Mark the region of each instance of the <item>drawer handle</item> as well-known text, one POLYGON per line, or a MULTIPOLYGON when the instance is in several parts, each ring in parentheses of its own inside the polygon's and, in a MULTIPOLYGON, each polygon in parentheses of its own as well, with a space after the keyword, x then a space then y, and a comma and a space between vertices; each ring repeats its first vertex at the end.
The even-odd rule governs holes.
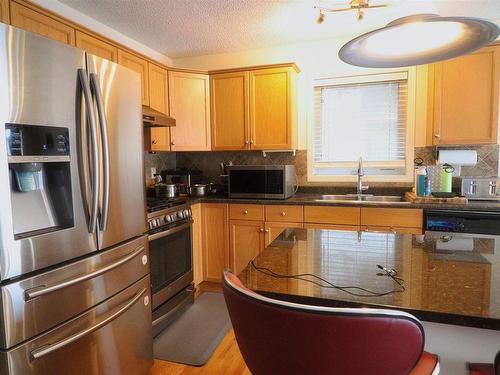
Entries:
POLYGON ((138 301, 147 290, 148 289, 144 288, 139 292, 137 293, 128 301, 117 311, 105 319, 98 323, 72 335, 62 339, 52 344, 47 344, 40 347, 30 352, 32 359, 38 359, 72 343, 93 332, 110 323, 126 312, 128 310, 138 301))
POLYGON ((265 233, 269 233, 270 230, 269 229, 265 229, 265 233))
POLYGON ((261 228, 260 227, 259 232, 263 233, 265 231, 263 230, 265 229, 261 228))
POLYGON ((153 140, 152 143, 154 145, 158 143, 156 140, 153 140))
POLYGON ((90 273, 83 274, 74 278, 66 280, 51 286, 46 286, 44 285, 32 288, 25 291, 25 300, 28 301, 37 297, 62 289, 96 277, 114 269, 136 257, 138 255, 144 251, 144 247, 141 246, 131 253, 121 258, 117 261, 106 266, 96 270, 90 273))
POLYGON ((284 216, 282 217, 286 216, 286 212, 282 211, 284 212, 281 212, 281 216, 284 216))
POLYGON ((249 214, 248 213, 248 210, 244 210, 243 213, 245 215, 249 214))

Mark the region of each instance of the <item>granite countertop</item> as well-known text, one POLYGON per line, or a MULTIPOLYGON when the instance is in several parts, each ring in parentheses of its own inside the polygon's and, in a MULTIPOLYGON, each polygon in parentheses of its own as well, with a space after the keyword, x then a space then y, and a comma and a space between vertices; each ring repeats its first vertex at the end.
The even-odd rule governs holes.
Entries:
POLYGON ((402 202, 378 202, 356 201, 334 201, 320 200, 321 194, 297 194, 292 197, 284 200, 270 199, 241 199, 229 198, 226 196, 217 196, 209 195, 205 197, 197 198, 190 198, 190 202, 194 203, 201 202, 213 203, 256 204, 281 205, 305 205, 338 206, 371 207, 404 208, 439 209, 458 210, 491 211, 500 211, 500 201, 470 201, 466 204, 444 203, 413 203, 404 201, 402 202))
MULTIPOLYGON (((344 289, 326 288, 310 282, 294 279, 273 277, 255 269, 250 263, 239 276, 246 287, 271 297, 301 303, 342 307, 387 307, 410 312, 422 320, 457 325, 500 330, 500 245, 496 244, 500 238, 474 237, 470 235, 451 234, 445 238, 438 234, 412 235, 385 233, 330 230, 322 229, 286 229, 277 239, 255 258, 255 265, 281 275, 313 274, 338 286, 349 287, 360 287, 370 291, 352 288, 344 289), (404 288, 377 267, 378 265, 395 270, 404 288)), ((326 286, 324 281, 309 276, 305 278, 326 286)))

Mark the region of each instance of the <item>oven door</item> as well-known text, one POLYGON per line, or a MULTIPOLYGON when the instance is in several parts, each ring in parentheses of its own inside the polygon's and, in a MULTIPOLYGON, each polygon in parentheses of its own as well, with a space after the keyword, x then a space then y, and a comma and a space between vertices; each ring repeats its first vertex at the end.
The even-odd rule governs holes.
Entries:
POLYGON ((190 221, 178 226, 154 233, 149 235, 150 258, 152 286, 152 306, 154 310, 193 282, 192 259, 191 228, 192 222, 190 221))

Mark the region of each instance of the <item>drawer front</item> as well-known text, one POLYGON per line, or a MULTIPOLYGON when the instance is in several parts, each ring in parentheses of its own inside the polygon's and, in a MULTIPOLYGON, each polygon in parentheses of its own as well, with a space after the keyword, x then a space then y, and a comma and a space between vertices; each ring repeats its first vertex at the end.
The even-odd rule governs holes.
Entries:
POLYGON ((303 206, 295 205, 265 205, 265 220, 273 222, 295 222, 299 223, 303 222, 303 206))
POLYGON ((149 273, 148 239, 144 236, 101 253, 30 278, 2 286, 1 290, 4 314, 10 318, 4 321, 2 344, 3 349, 11 347, 61 323, 103 301, 149 273))
POLYGON ((361 225, 394 227, 417 228, 422 228, 423 222, 423 210, 419 209, 391 208, 369 208, 363 207, 361 210, 361 225))
POLYGON ((340 224, 338 225, 360 225, 360 207, 338 207, 308 206, 304 206, 304 222, 311 223, 340 224))
POLYGON ((132 375, 147 374, 153 363, 150 276, 146 276, 135 283, 104 302, 39 336, 3 353, 0 365, 3 374, 14 375, 18 374, 29 375, 73 375, 77 374, 96 375, 132 375))
POLYGON ((257 220, 264 221, 264 205, 254 204, 230 204, 229 208, 230 210, 230 220, 257 220))

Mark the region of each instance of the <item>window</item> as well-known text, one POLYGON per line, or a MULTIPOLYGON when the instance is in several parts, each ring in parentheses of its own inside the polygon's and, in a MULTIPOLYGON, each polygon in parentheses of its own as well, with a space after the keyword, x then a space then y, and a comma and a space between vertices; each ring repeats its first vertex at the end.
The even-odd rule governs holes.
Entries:
POLYGON ((309 181, 349 181, 355 178, 359 157, 363 159, 365 179, 375 181, 379 180, 410 181, 413 177, 413 127, 410 89, 411 83, 408 72, 341 78, 317 81, 314 86, 314 115, 309 150, 309 181))

